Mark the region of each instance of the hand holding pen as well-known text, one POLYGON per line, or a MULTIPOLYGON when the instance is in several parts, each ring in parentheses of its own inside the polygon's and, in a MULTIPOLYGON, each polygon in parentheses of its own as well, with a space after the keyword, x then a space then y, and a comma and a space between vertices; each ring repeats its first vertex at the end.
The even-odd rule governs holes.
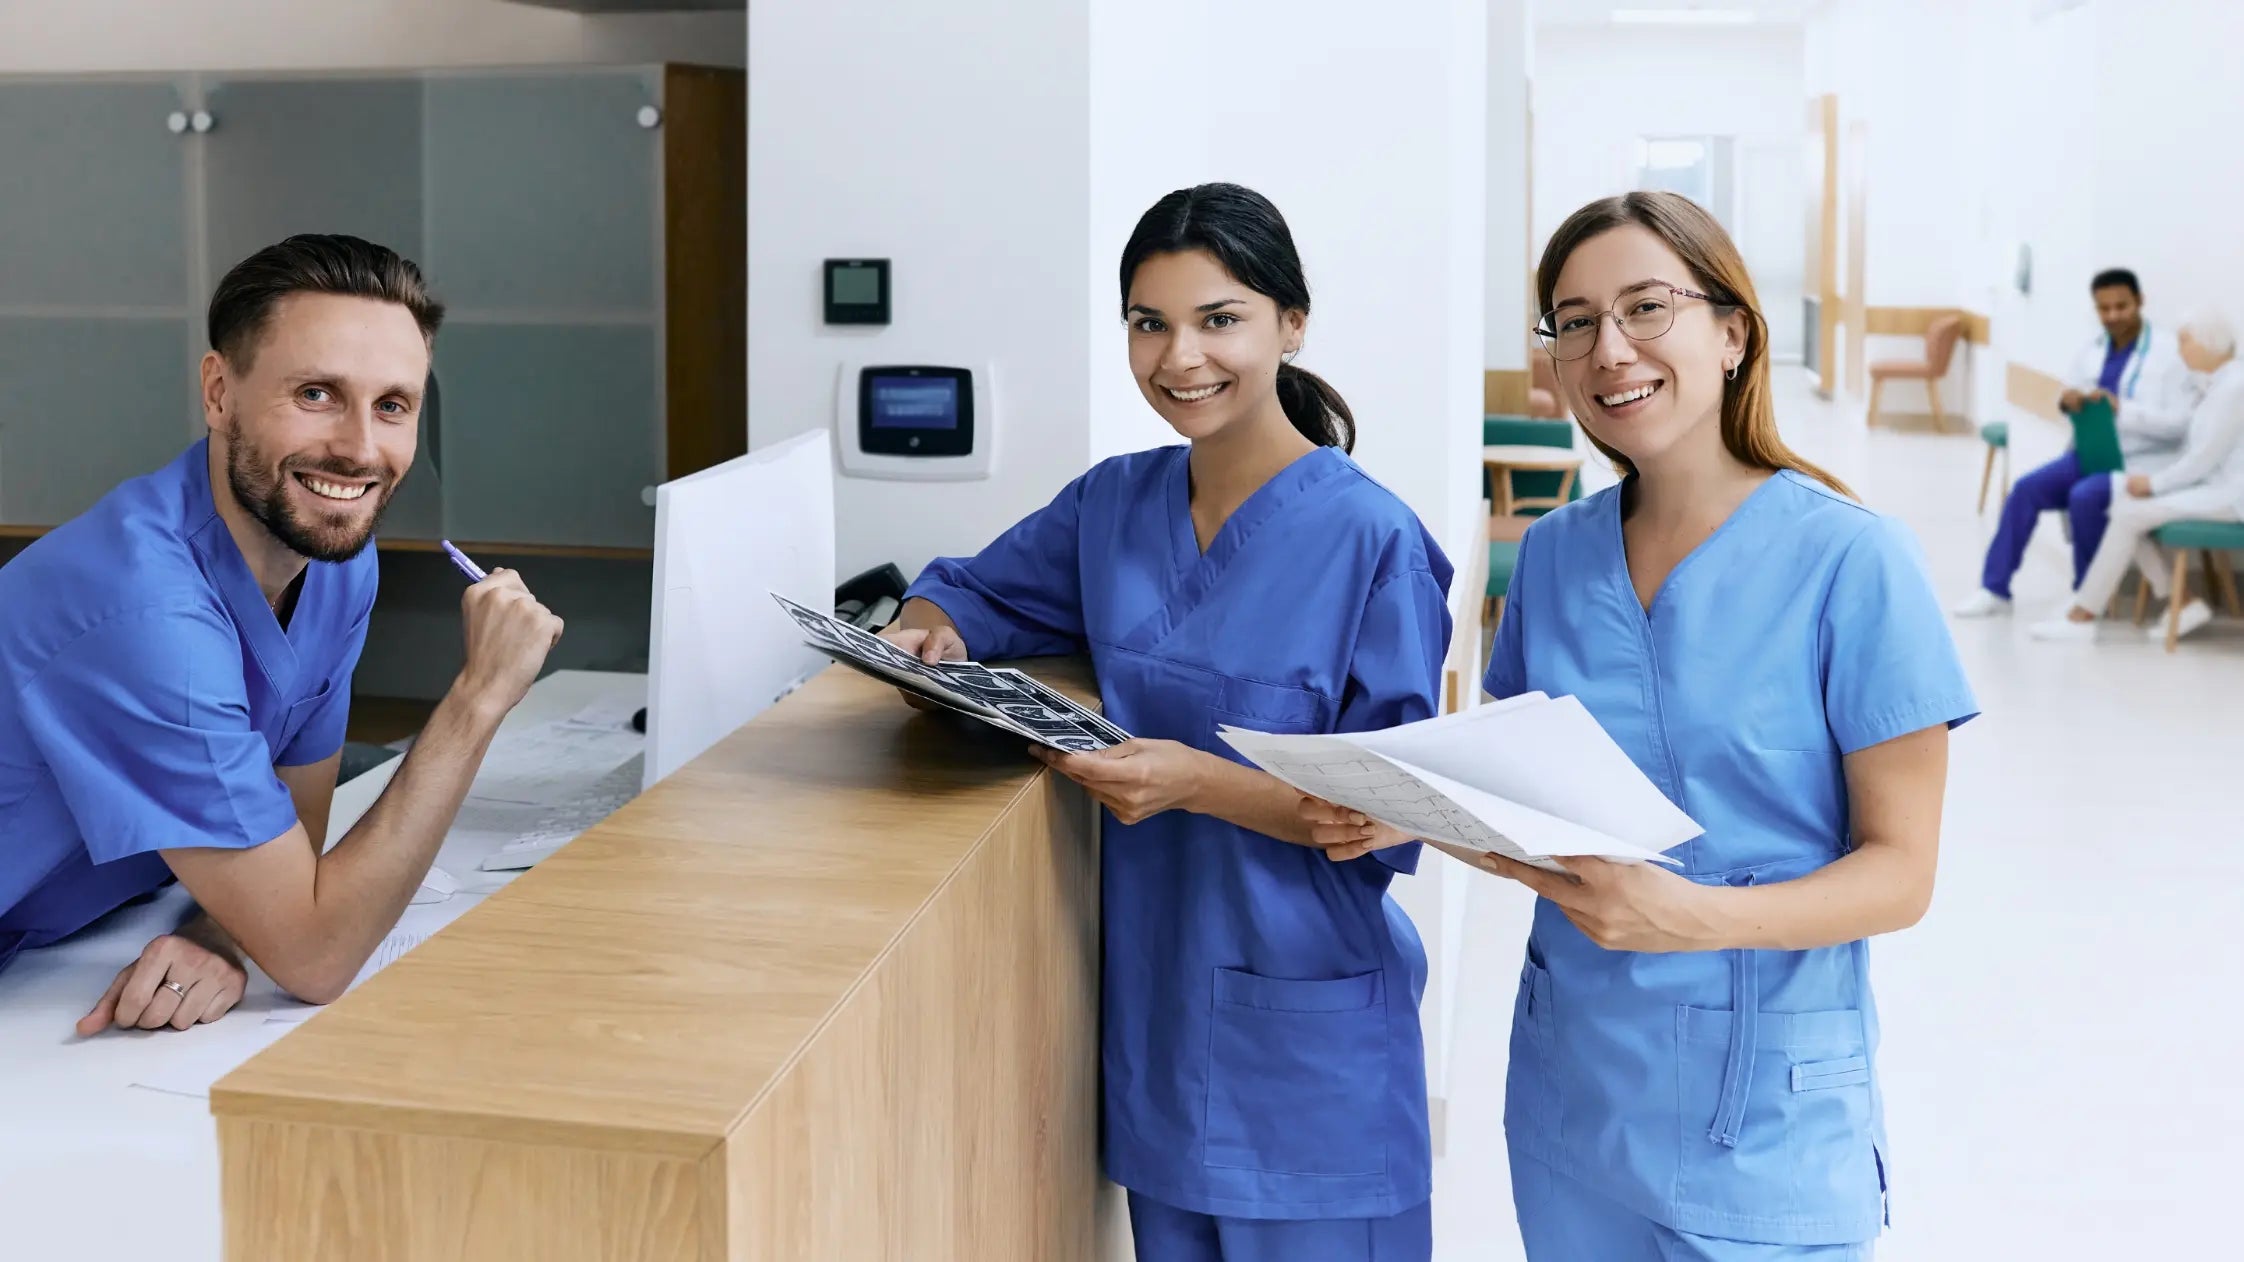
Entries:
POLYGON ((447 540, 440 545, 450 560, 471 582, 462 599, 466 657, 459 683, 470 695, 507 711, 517 704, 538 676, 548 654, 563 632, 563 622, 533 597, 516 572, 503 568, 486 572, 447 540))

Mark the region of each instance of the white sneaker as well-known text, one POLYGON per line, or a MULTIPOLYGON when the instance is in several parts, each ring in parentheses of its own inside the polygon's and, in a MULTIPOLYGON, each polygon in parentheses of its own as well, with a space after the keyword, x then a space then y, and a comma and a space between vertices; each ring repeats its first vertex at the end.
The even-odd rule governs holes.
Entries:
POLYGON ((2087 642, 2096 639, 2097 626, 2094 621, 2076 621, 2062 613, 2036 622, 2028 628, 2028 635, 2038 640, 2087 642))
POLYGON ((1959 618, 1981 618, 2009 614, 2013 608, 2011 600, 1998 596, 1984 588, 1979 588, 1953 608, 1952 615, 1959 618))
MULTIPOLYGON (((2181 608, 2177 635, 2185 637, 2208 624, 2214 617, 2213 611, 2203 600, 2191 599, 2181 608)), ((2150 639, 2163 640, 2167 632, 2167 619, 2162 618, 2145 627, 2145 633, 2150 639)))

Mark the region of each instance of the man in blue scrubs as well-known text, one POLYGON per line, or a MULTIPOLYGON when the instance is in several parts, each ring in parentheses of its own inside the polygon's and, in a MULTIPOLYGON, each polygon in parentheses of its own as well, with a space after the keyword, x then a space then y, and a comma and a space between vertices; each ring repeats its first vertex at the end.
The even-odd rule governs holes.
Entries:
MULTIPOLYGON (((2153 329, 2142 313, 2140 285, 2133 271, 2113 267, 2094 276, 2091 290, 2104 333, 2077 353, 2059 407, 2068 417, 2098 398, 2112 403, 2127 473, 2151 474, 2178 460, 2191 417, 2203 392, 2203 382, 2183 364, 2174 334, 2153 329)), ((2075 586, 2079 585, 2104 533, 2112 498, 2113 474, 2084 474, 2070 445, 2060 456, 2020 478, 2003 503, 2000 524, 1985 557, 1981 585, 1953 610, 1958 617, 1986 617, 2010 612, 2012 579, 2020 567, 2036 523, 2044 512, 2064 509, 2069 515, 2075 586)))
POLYGON ((356 237, 298 236, 259 252, 230 271, 213 294, 200 392, 209 433, 162 469, 127 482, 0 568, 0 969, 19 951, 57 941, 178 877, 204 913, 127 964, 78 1027, 86 1035, 112 1025, 182 1029, 223 1014, 243 993, 238 950, 300 999, 326 1003, 341 993, 403 910, 429 867, 498 723, 533 682, 562 625, 506 570, 470 587, 463 600, 467 663, 381 798, 338 844, 322 853, 356 665, 378 581, 371 541, 382 511, 412 462, 433 337, 442 315, 413 263, 356 237))

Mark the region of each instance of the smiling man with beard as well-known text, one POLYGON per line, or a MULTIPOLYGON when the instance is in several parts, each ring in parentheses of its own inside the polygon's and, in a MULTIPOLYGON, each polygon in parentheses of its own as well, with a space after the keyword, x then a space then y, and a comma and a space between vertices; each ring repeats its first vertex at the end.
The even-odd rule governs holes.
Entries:
POLYGON ((339 995, 401 913, 433 859, 501 719, 528 690, 562 627, 509 570, 496 570, 464 593, 465 665, 381 798, 331 850, 324 846, 355 670, 376 594, 375 527, 413 460, 433 338, 443 315, 415 266, 386 248, 347 236, 297 236, 262 251, 230 270, 213 295, 200 392, 209 433, 163 469, 127 482, 0 568, 0 962, 63 937, 178 877, 204 911, 177 932, 160 936, 121 970, 78 1027, 84 1035, 112 1026, 185 1028, 221 1016, 242 996, 244 952, 291 994, 318 1003, 339 995))

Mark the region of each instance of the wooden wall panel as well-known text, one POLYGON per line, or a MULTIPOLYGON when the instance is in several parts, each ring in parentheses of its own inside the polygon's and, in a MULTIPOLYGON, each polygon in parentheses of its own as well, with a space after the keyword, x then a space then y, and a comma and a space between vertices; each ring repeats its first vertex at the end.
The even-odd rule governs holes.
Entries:
POLYGON ((1989 318, 1979 313, 1954 308, 1871 306, 1865 310, 1865 326, 1868 334, 1887 336, 1922 336, 1928 331, 1932 323, 1946 315, 1958 315, 1963 319, 1962 341, 1982 346, 1990 344, 1991 331, 1989 318))
POLYGON ((2050 419, 2059 419, 2058 400, 2065 387, 2063 380, 2024 365, 2013 362, 2006 366, 2006 399, 2009 404, 2031 414, 2050 419))
POLYGON ((1503 370, 1492 369, 1484 371, 1484 415, 1499 415, 1522 416, 1527 415, 1531 377, 1528 370, 1503 370))

